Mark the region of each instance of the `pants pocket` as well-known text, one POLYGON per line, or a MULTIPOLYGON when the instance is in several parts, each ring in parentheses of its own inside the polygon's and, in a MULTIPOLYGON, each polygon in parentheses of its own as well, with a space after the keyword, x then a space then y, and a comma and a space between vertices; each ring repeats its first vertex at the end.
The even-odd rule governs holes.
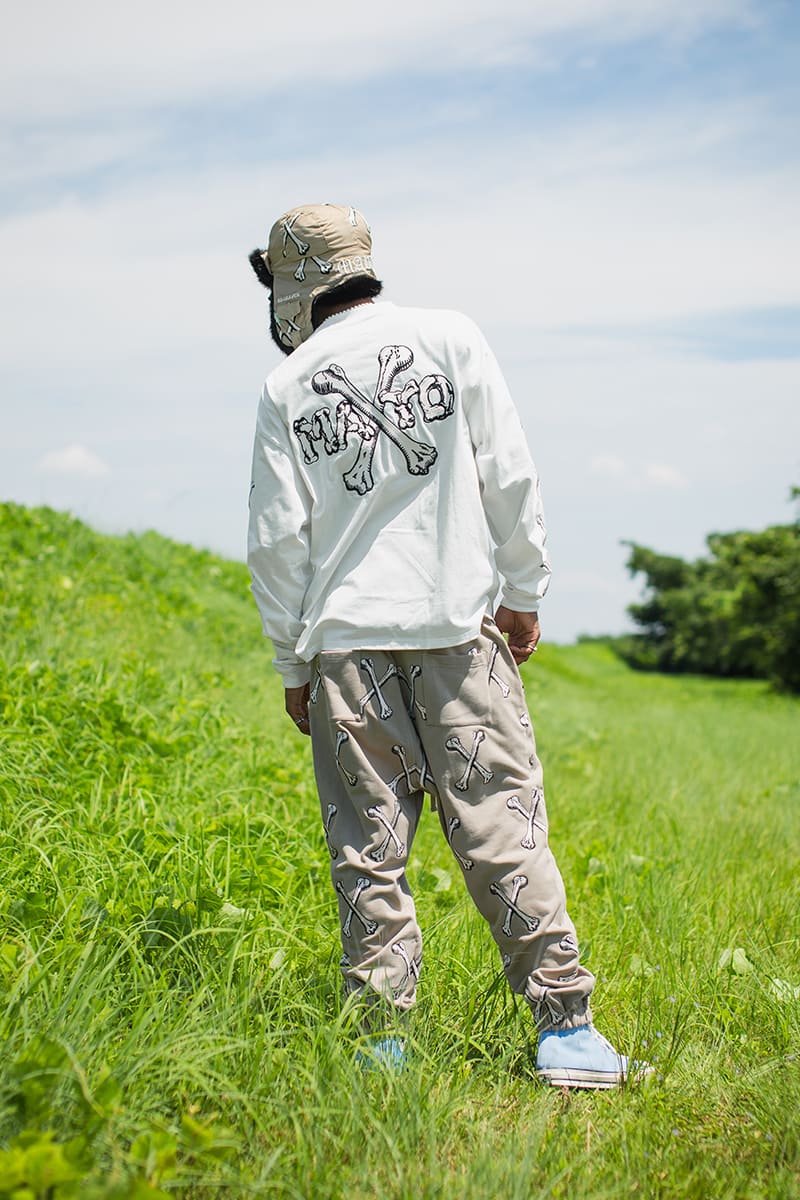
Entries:
POLYGON ((428 651, 423 655, 419 692, 425 707, 428 725, 453 727, 482 725, 487 721, 489 713, 488 662, 486 654, 473 646, 467 650, 461 647, 446 651, 428 651))
POLYGON ((312 675, 315 681, 318 675, 329 717, 335 721, 364 720, 374 716, 385 722, 405 707, 399 684, 398 669, 391 656, 385 652, 372 650, 368 651, 324 651, 316 658, 312 675))

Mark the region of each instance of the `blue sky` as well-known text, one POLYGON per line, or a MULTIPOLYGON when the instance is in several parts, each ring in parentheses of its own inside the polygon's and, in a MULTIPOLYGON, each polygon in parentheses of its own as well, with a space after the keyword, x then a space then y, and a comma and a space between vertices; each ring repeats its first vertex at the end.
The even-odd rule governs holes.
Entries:
POLYGON ((265 334, 264 300, 245 259, 278 214, 295 203, 323 200, 357 204, 372 222, 377 266, 395 302, 461 308, 479 321, 504 365, 541 472, 556 574, 542 617, 546 635, 558 640, 625 627, 625 607, 638 593, 624 571, 624 538, 687 556, 701 553, 706 532, 789 521, 788 487, 799 480, 800 262, 798 128, 800 20, 794 3, 744 0, 499 0, 494 4, 408 1, 401 11, 345 0, 335 7, 311 0, 299 11, 236 0, 221 8, 146 0, 126 13, 86 0, 62 7, 48 0, 9 19, 0 79, 4 131, 0 199, 3 437, 0 441, 0 498, 70 508, 98 527, 114 531, 149 527, 242 558, 253 424, 260 383, 277 358, 265 334))

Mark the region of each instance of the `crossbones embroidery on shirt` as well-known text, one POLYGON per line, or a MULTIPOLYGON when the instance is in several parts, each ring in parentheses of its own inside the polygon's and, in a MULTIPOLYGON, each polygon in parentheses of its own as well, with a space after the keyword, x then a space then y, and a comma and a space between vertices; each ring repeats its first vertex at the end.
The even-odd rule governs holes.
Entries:
POLYGON ((311 380, 312 389, 319 395, 337 395, 341 397, 333 415, 328 407, 319 408, 310 417, 304 416, 293 421, 293 431, 299 442, 305 463, 311 465, 319 460, 318 445, 330 456, 346 450, 351 433, 360 439, 355 461, 343 474, 344 487, 362 496, 374 489, 373 458, 379 436, 383 434, 400 452, 410 475, 427 475, 438 458, 436 447, 413 437, 406 431, 416 425, 415 403, 426 423, 447 418, 454 412, 455 391, 452 382, 443 374, 429 374, 420 380, 412 379, 396 389, 392 388, 397 376, 412 365, 415 356, 408 346, 386 345, 378 353, 379 370, 373 400, 364 394, 348 377, 343 367, 335 363, 314 375, 311 380))

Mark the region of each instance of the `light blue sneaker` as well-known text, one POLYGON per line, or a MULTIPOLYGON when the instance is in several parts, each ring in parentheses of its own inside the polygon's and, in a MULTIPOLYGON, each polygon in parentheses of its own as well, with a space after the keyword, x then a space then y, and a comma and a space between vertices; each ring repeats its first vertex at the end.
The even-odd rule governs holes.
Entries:
POLYGON ((567 1088, 608 1089, 622 1086, 626 1081, 633 1082, 642 1079, 653 1070, 647 1063, 631 1062, 618 1052, 591 1024, 560 1031, 547 1031, 539 1035, 536 1069, 536 1076, 552 1085, 567 1088))
POLYGON ((363 1050, 359 1050, 356 1055, 356 1061, 363 1071, 383 1070, 389 1073, 400 1073, 408 1063, 403 1040, 395 1037, 385 1037, 372 1040, 363 1050))

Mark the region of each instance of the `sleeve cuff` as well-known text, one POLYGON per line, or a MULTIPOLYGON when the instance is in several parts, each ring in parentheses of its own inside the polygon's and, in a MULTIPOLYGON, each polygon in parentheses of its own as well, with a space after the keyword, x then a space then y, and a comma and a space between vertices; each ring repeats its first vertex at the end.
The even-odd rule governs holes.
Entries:
POLYGON ((515 589, 510 592, 507 587, 502 589, 500 603, 511 610, 519 612, 538 612, 541 599, 541 597, 515 589))
POLYGON ((295 666, 291 666, 274 662, 273 664, 280 675, 282 676, 284 687, 289 688, 301 687, 310 682, 311 674, 311 670, 309 664, 301 663, 295 666))
POLYGON ((300 687, 311 681, 311 666, 296 655, 293 643, 276 642, 273 637, 272 644, 275 655, 272 664, 275 669, 281 676, 285 687, 289 688, 300 687))

